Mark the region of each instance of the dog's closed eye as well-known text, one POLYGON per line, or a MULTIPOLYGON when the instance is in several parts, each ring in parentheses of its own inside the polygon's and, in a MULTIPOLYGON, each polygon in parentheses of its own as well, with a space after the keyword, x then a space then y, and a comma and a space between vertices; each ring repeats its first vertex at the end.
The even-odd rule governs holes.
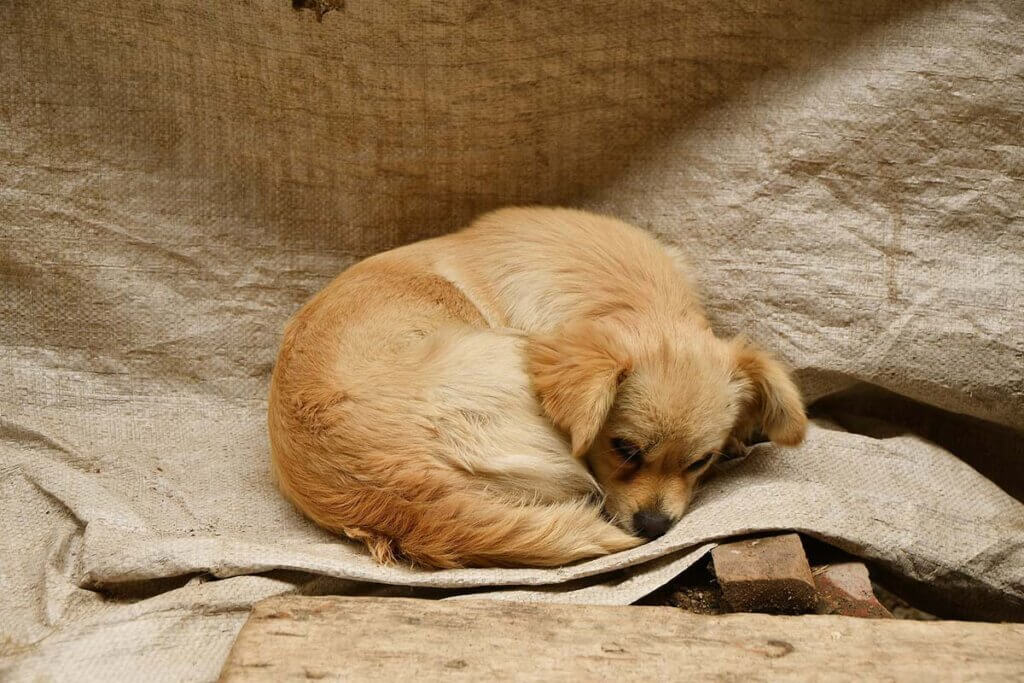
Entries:
POLYGON ((696 472, 708 465, 715 456, 715 452, 708 452, 687 466, 686 471, 690 473, 696 472))
POLYGON ((618 455, 627 463, 634 465, 638 465, 642 463, 643 459, 643 449, 633 442, 627 439, 616 437, 611 439, 611 445, 618 455))

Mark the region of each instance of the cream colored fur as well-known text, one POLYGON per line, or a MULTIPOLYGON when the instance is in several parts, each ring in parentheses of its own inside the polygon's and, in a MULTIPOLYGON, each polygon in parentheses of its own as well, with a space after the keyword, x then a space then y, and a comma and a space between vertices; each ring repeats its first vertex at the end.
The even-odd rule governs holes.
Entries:
POLYGON ((697 480, 718 451, 759 431, 783 445, 801 441, 806 423, 798 392, 781 365, 743 340, 721 340, 712 335, 679 252, 663 246, 643 231, 614 219, 563 209, 523 208, 488 213, 464 231, 379 254, 349 268, 309 302, 288 325, 272 381, 269 402, 269 426, 275 475, 284 494, 317 524, 363 542, 380 561, 404 560, 431 567, 557 565, 636 546, 636 514, 647 511, 675 520, 682 515, 697 480), (644 446, 640 464, 613 448, 615 438, 644 446))

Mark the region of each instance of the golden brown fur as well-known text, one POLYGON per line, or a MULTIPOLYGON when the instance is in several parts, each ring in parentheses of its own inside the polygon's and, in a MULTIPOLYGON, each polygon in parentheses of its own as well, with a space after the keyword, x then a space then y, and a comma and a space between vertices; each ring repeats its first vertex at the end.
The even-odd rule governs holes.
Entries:
POLYGON ((430 567, 556 565, 632 547, 660 533, 683 514, 698 478, 722 449, 759 431, 784 446, 801 442, 807 425, 798 391, 780 364, 744 340, 720 340, 712 334, 680 255, 638 229, 613 219, 565 209, 525 208, 489 213, 464 231, 379 254, 349 268, 304 306, 288 325, 272 379, 268 406, 273 468, 284 495, 317 524, 365 543, 375 558, 384 562, 403 560, 430 567))

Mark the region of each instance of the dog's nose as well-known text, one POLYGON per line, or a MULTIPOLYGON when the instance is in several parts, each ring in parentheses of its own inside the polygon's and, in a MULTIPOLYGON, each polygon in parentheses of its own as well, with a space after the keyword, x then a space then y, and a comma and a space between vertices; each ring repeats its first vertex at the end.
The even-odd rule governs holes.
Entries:
POLYGON ((633 526, 637 533, 645 538, 652 539, 660 537, 667 531, 671 524, 669 517, 659 512, 653 511, 642 510, 634 514, 633 521, 633 526))

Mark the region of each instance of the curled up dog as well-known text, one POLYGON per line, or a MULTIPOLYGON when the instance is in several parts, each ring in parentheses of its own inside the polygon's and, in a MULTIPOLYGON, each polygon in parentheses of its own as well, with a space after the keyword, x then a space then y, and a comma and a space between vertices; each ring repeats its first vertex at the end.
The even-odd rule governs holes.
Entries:
POLYGON ((710 329, 681 254, 637 228, 614 219, 566 209, 504 209, 484 216, 463 231, 375 255, 347 269, 299 311, 286 330, 269 391, 269 424, 273 468, 282 492, 308 517, 325 528, 363 542, 380 562, 404 561, 428 567, 493 566, 553 566, 630 548, 664 533, 684 513, 698 481, 723 450, 758 433, 781 445, 797 445, 805 435, 806 419, 800 394, 783 366, 743 338, 719 339, 710 329))

